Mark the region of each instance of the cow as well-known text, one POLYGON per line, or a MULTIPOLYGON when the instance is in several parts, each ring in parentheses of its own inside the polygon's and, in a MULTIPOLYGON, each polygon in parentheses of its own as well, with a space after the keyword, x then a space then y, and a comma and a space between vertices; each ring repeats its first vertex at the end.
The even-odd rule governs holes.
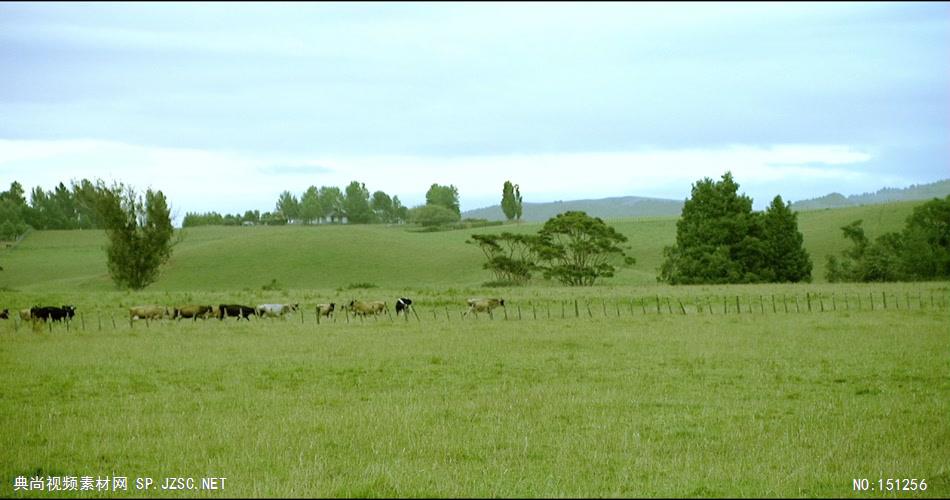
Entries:
POLYGON ((396 300, 395 306, 396 316, 398 317, 401 312, 407 314, 412 308, 412 300, 408 298, 402 297, 396 300))
POLYGON ((371 314, 374 315, 380 314, 388 310, 385 302, 381 301, 361 301, 353 300, 348 304, 348 309, 356 315, 362 316, 364 317, 371 314))
POLYGON ((74 317, 75 313, 75 307, 71 305, 63 305, 62 307, 48 306, 35 306, 30 309, 31 317, 35 319, 46 321, 50 319, 54 321, 61 321, 68 320, 74 317))
POLYGON ((299 309, 299 304, 261 304, 256 307, 256 315, 264 317, 282 317, 286 314, 298 311, 299 309))
POLYGON ((505 307, 505 303, 503 299, 493 298, 471 298, 466 301, 469 308, 463 315, 463 317, 472 312, 478 313, 479 312, 487 312, 490 314, 493 309, 499 306, 505 307))
POLYGON ((320 316, 331 317, 335 309, 335 303, 331 303, 327 304, 316 304, 316 311, 320 316))
POLYGON ((9 319, 9 310, 5 308, 1 313, 0 311, 0 319, 9 319))
POLYGON ((32 319, 32 315, 30 307, 25 309, 21 309, 19 312, 19 317, 20 315, 21 320, 26 321, 32 319))
POLYGON ((129 312, 130 320, 145 319, 150 319, 154 320, 158 319, 169 318, 172 316, 172 311, 167 307, 155 305, 141 305, 137 306, 129 307, 129 312))
POLYGON ((218 316, 219 320, 222 320, 226 317, 237 317, 239 321, 242 318, 249 321, 249 317, 257 314, 255 308, 243 305, 225 304, 220 304, 218 311, 218 316))
POLYGON ((173 312, 173 317, 176 319, 186 318, 195 319, 200 318, 204 319, 217 315, 214 307, 210 305, 200 305, 190 304, 188 305, 183 305, 175 308, 173 312))

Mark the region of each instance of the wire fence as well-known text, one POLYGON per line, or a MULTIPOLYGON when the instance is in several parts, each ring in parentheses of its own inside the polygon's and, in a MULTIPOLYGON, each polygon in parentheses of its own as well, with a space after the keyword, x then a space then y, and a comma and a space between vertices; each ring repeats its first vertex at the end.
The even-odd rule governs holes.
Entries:
MULTIPOLYGON (((317 309, 300 309, 281 318, 252 317, 249 321, 270 322, 292 321, 317 326, 325 324, 369 324, 381 322, 517 321, 589 318, 612 318, 667 315, 681 316, 772 315, 868 312, 879 311, 946 311, 948 307, 948 294, 932 291, 928 293, 918 292, 817 293, 791 294, 668 296, 658 295, 593 299, 533 300, 512 304, 481 312, 447 305, 416 305, 394 316, 389 309, 377 314, 357 314, 347 309, 338 310, 328 315, 317 309)), ((8 319, 15 333, 25 328, 36 332, 117 330, 126 326, 132 330, 157 328, 182 322, 220 321, 216 318, 202 319, 134 319, 113 310, 96 310, 91 312, 77 311, 73 317, 56 320, 49 318, 24 319, 14 312, 8 319)), ((236 316, 230 316, 226 321, 241 321, 236 316)))

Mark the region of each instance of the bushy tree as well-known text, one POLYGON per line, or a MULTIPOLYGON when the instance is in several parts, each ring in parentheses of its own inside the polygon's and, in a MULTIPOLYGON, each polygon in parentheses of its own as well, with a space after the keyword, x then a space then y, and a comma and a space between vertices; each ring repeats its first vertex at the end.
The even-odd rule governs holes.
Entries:
POLYGON ((24 196, 24 191, 21 184, 13 180, 9 190, 0 193, 0 228, 0 240, 13 240, 26 233, 29 227, 26 221, 27 213, 29 209, 24 196))
POLYGON ((425 227, 432 227, 457 222, 460 218, 459 214, 444 206, 431 204, 415 207, 409 211, 409 221, 419 224, 425 227))
POLYGON ((473 234, 467 243, 478 245, 487 259, 482 268, 490 271, 498 281, 521 285, 525 284, 532 278, 532 273, 538 269, 538 257, 537 252, 539 239, 537 235, 516 234, 508 232, 504 232, 500 234, 473 234))
POLYGON ((762 219, 762 235, 765 246, 766 261, 763 274, 771 282, 810 282, 813 265, 810 257, 803 244, 803 234, 798 230, 797 212, 792 211, 790 203, 783 203, 781 196, 776 196, 766 210, 762 219))
POLYGON ((383 191, 377 191, 373 193, 370 204, 373 213, 376 220, 385 223, 389 223, 394 222, 395 217, 393 199, 383 191))
POLYGON ((454 185, 444 186, 437 184, 432 184, 426 194, 426 205, 436 205, 444 207, 454 212, 457 216, 456 220, 461 218, 458 189, 454 185))
POLYGON ((691 196, 685 203, 677 227, 675 245, 664 248, 664 260, 659 270, 658 280, 676 284, 709 284, 802 281, 810 281, 811 261, 803 247, 801 234, 797 228, 797 215, 777 196, 765 213, 752 212, 752 199, 738 193, 739 186, 733 178, 731 172, 726 172, 718 183, 707 177, 693 185, 691 196))
POLYGON ((841 228, 845 238, 851 240, 852 246, 842 252, 840 258, 833 255, 827 256, 826 276, 829 281, 855 281, 859 282, 880 281, 907 281, 950 278, 950 195, 944 199, 934 199, 917 207, 907 219, 902 231, 882 234, 871 243, 864 233, 861 220, 855 221, 841 228))
POLYGON ((619 260, 627 265, 632 265, 635 261, 634 257, 627 256, 621 244, 627 241, 626 237, 597 217, 591 217, 581 211, 567 211, 547 220, 538 233, 536 250, 541 262, 539 266, 543 271, 545 278, 554 279, 571 286, 592 286, 598 278, 612 277, 616 269, 615 262, 619 260))
POLYGON ((366 224, 372 222, 373 217, 373 213, 370 207, 370 193, 363 183, 357 181, 353 181, 346 187, 343 202, 344 211, 349 224, 366 224))
POLYGON ((160 268, 171 256, 173 230, 168 204, 162 192, 148 189, 143 200, 132 188, 117 184, 110 188, 99 181, 97 188, 97 210, 105 225, 108 238, 107 259, 110 276, 118 286, 133 289, 143 289, 157 279, 160 268))

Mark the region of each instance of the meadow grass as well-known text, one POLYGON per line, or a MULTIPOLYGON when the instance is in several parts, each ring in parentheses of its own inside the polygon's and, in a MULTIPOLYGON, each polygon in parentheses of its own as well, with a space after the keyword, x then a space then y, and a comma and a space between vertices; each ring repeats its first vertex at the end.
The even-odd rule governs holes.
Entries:
MULTIPOLYGON (((227 477, 225 496, 356 497, 725 497, 876 497, 896 495, 852 490, 854 478, 916 478, 928 481, 927 491, 895 496, 946 496, 950 482, 950 381, 947 283, 800 287, 837 296, 882 293, 912 306, 842 311, 774 313, 763 308, 730 313, 644 309, 600 309, 598 299, 616 306, 631 297, 647 298, 640 287, 599 288, 582 297, 569 288, 552 288, 548 298, 527 287, 510 296, 506 315, 459 318, 460 306, 451 306, 466 290, 421 290, 419 318, 316 321, 309 313, 280 320, 170 322, 98 324, 87 313, 84 326, 27 328, 0 323, 0 393, 5 404, 0 409, 0 496, 49 496, 48 492, 13 492, 15 476, 66 476, 227 477), (529 317, 526 304, 556 306, 570 301, 581 297, 581 317, 529 317)), ((84 309, 121 312, 115 303, 218 299, 213 292, 76 293, 84 309)), ((667 298, 759 296, 771 291, 795 296, 797 286, 657 287, 667 298)), ((222 492, 135 491, 125 493, 61 492, 56 496, 221 496, 222 492)), ((352 291, 384 297, 395 289, 291 291, 286 298, 316 301, 352 291)), ((38 299, 42 294, 0 292, 0 299, 38 299)), ((253 291, 241 299, 277 293, 253 291)))
MULTIPOLYGON (((274 282, 284 289, 341 289, 357 282, 392 288, 403 286, 445 287, 473 287, 494 279, 482 266, 485 260, 477 246, 465 243, 472 234, 510 232, 534 233, 542 226, 536 222, 463 230, 428 233, 411 232, 406 226, 360 225, 287 226, 279 227, 202 227, 185 229, 183 241, 174 248, 172 257, 150 289, 170 292, 187 291, 255 290, 274 282)), ((106 291, 115 289, 107 273, 104 247, 106 243, 103 231, 35 231, 14 248, 0 250, 4 270, 0 275, 0 289, 28 291, 41 290, 106 291)), ((837 255, 851 244, 842 237, 840 227, 861 218, 871 239, 887 231, 899 231, 913 208, 923 202, 901 203, 800 212, 799 226, 814 264, 813 282, 824 283, 826 255, 837 255)), ((620 269, 615 277, 601 281, 603 285, 656 285, 657 270, 663 261, 663 247, 675 243, 676 216, 609 220, 611 225, 628 237, 629 253, 638 260, 632 267, 620 269)), ((532 286, 545 287, 558 285, 538 278, 532 286)))

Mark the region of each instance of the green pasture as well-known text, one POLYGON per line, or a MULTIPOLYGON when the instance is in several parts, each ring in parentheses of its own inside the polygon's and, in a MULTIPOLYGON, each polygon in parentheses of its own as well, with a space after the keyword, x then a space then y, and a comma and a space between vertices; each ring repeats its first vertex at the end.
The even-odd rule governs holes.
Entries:
POLYGON ((107 276, 101 231, 39 231, 0 253, 0 305, 15 315, 0 324, 0 497, 936 497, 947 497, 950 483, 950 283, 829 284, 823 280, 824 255, 847 248, 838 227, 863 217, 869 237, 899 229, 916 202, 800 213, 799 222, 816 267, 812 284, 668 287, 654 281, 664 245, 674 242, 675 218, 608 220, 628 237, 637 265, 594 287, 572 288, 540 280, 527 287, 489 288, 479 249, 464 242, 473 232, 536 231, 538 224, 517 224, 466 231, 416 233, 399 226, 215 227, 189 229, 159 281, 143 291, 116 291, 107 276), (128 307, 146 304, 174 305, 300 303, 301 311, 281 320, 129 321, 128 307), (392 302, 401 295, 414 299, 415 316, 359 319, 342 314, 317 322, 314 304, 359 299, 392 302), (16 478, 127 476, 127 491, 23 491, 14 488, 16 478), (32 305, 75 304, 78 315, 69 323, 20 322, 15 311, 32 305), (226 477, 225 491, 171 491, 158 488, 169 477, 226 477), (871 487, 888 478, 925 480, 926 491, 854 491, 854 480, 867 479, 871 487), (505 298, 507 308, 463 318, 466 299, 477 296, 505 298), (134 487, 139 477, 156 481, 148 492, 134 487))
MULTIPOLYGON (((418 317, 316 321, 308 306, 337 292, 289 292, 285 298, 307 303, 306 313, 282 320, 151 322, 110 321, 133 297, 144 302, 215 301, 214 292, 77 293, 84 318, 65 327, 0 322, 0 393, 5 404, 0 407, 0 497, 48 497, 51 493, 13 491, 17 476, 127 476, 129 492, 59 492, 54 496, 401 497, 749 497, 945 497, 950 489, 950 334, 950 294, 946 283, 879 285, 657 287, 658 296, 674 299, 673 310, 638 307, 649 296, 637 287, 599 288, 601 295, 574 296, 573 289, 556 287, 544 298, 525 288, 508 298, 506 312, 463 319, 453 291, 431 291, 418 297, 418 317), (775 294, 800 297, 813 293, 838 297, 838 310, 774 312, 755 301, 775 294), (892 493, 853 491, 853 479, 924 478, 927 491, 892 493), (227 477, 225 491, 165 491, 157 488, 165 477, 227 477), (740 297, 741 311, 676 310, 679 302, 704 305, 703 298, 740 297), (892 300, 887 308, 856 310, 857 296, 883 295, 892 300), (155 479, 152 491, 135 490, 131 482, 139 476, 155 479), (841 297, 850 297, 851 308, 843 311, 841 297), (529 306, 552 314, 529 315, 529 306), (579 296, 579 315, 570 309, 579 296), (570 303, 563 320, 559 308, 570 303)), ((236 301, 255 302, 256 292, 237 292, 236 301)), ((24 293, 0 292, 4 302, 24 293)), ((397 290, 369 290, 384 298, 397 290)))
MULTIPOLYGON (((160 279, 148 289, 164 291, 213 291, 256 290, 275 281, 280 287, 295 289, 336 289, 363 282, 382 287, 475 287, 493 278, 482 266, 485 260, 477 246, 465 243, 471 234, 507 231, 537 232, 540 223, 524 223, 475 229, 428 233, 414 232, 405 226, 366 226, 202 227, 186 229, 160 279)), ((104 246, 106 241, 102 231, 34 231, 15 247, 0 250, 0 288, 27 291, 106 291, 115 289, 107 274, 104 246)), ((840 227, 861 218, 870 238, 899 229, 918 201, 828 210, 800 212, 799 225, 814 263, 813 282, 824 282, 825 257, 849 247, 841 234, 840 227)), ((604 280, 603 285, 654 285, 664 246, 674 243, 676 217, 608 220, 629 239, 630 254, 638 260, 633 267, 619 270, 615 278, 604 280)), ((555 284, 538 279, 533 286, 551 286, 555 284)))

